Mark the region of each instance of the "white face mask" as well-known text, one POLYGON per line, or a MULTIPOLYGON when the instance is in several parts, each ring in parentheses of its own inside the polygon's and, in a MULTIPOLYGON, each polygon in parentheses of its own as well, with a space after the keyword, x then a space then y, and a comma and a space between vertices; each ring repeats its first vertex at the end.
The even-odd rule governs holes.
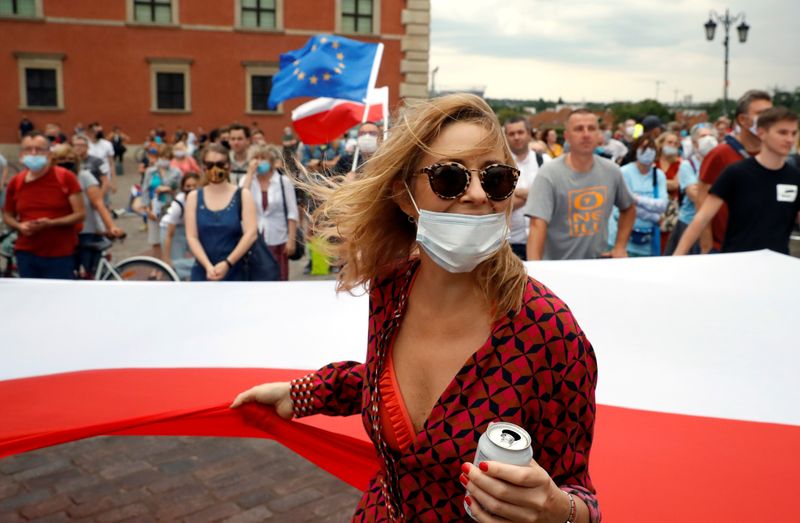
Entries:
POLYGON ((508 235, 508 227, 506 215, 501 213, 480 216, 419 210, 407 186, 405 186, 418 213, 416 241, 431 259, 439 266, 451 273, 470 273, 475 267, 495 254, 500 248, 508 235))
POLYGON ((677 147, 665 145, 664 147, 663 145, 662 151, 663 155, 669 157, 677 156, 679 151, 677 147))
POLYGON ((757 115, 754 119, 753 117, 753 122, 750 128, 748 129, 751 134, 757 137, 758 136, 757 131, 758 126, 757 125, 758 121, 758 117, 757 115))
POLYGON ((697 151, 701 158, 704 158, 712 149, 718 145, 718 141, 715 137, 711 135, 707 135, 699 139, 697 147, 697 151))
POLYGON ((373 135, 366 134, 358 136, 357 141, 358 147, 360 151, 366 154, 370 154, 374 153, 377 149, 377 137, 373 135))

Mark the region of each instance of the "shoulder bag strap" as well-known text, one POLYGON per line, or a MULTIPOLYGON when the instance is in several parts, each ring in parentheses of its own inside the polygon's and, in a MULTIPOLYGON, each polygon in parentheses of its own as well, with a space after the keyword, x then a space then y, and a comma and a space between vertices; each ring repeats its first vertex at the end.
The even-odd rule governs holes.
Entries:
POLYGON ((288 212, 286 200, 286 196, 283 179, 283 173, 279 170, 277 170, 279 176, 279 180, 281 188, 282 198, 283 207, 286 224, 288 230, 288 212))

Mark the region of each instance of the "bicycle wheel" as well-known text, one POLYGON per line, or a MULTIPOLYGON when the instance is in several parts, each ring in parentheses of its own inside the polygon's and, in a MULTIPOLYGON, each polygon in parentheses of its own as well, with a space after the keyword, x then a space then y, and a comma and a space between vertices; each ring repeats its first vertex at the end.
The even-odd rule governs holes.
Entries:
POLYGON ((171 267, 156 258, 145 256, 138 256, 125 259, 114 266, 112 271, 107 271, 103 276, 102 280, 143 281, 156 281, 177 282, 181 280, 171 267))

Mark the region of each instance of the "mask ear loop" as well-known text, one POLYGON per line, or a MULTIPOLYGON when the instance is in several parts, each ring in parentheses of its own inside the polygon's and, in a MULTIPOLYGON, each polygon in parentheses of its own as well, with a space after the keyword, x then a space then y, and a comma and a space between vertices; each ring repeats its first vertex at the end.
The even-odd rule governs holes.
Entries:
MULTIPOLYGON (((406 180, 404 180, 404 185, 410 198, 413 205, 419 216, 421 213, 414 199, 406 180)), ((409 216, 409 222, 414 223, 415 221, 413 217, 409 216)))

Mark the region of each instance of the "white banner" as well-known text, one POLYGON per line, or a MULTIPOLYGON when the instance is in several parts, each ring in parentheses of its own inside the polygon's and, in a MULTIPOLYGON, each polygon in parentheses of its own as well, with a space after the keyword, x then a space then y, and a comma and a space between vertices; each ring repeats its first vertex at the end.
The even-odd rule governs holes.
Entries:
MULTIPOLYGON (((529 273, 547 285, 569 305, 595 348, 599 364, 597 403, 648 410, 795 425, 800 425, 796 379, 800 365, 800 344, 793 328, 800 315, 800 260, 766 251, 745 254, 667 258, 528 263, 529 273)), ((0 280, 0 380, 88 369, 175 367, 246 367, 314 369, 332 361, 364 359, 367 341, 368 298, 334 294, 334 282, 244 283, 121 283, 0 280)))

